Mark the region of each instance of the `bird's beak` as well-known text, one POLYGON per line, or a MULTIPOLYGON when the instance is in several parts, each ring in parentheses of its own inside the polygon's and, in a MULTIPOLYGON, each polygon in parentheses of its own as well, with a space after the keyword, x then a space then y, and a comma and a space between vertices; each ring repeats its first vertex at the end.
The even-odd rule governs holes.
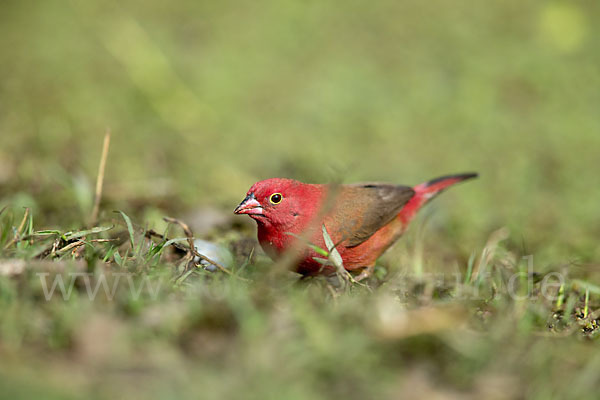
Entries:
POLYGON ((254 193, 250 193, 236 208, 233 213, 237 214, 262 215, 263 215, 263 209, 260 204, 256 199, 254 193))

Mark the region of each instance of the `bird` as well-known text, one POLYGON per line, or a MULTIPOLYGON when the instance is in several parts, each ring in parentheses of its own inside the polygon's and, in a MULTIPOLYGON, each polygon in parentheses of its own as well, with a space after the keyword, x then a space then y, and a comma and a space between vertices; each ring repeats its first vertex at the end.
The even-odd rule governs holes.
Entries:
POLYGON ((309 184, 286 178, 272 178, 260 181, 251 186, 242 202, 234 210, 234 214, 244 214, 256 221, 258 240, 265 253, 275 260, 287 251, 296 251, 296 272, 306 276, 335 274, 335 267, 318 261, 320 256, 317 247, 331 251, 326 245, 326 239, 322 229, 326 231, 340 256, 346 271, 359 273, 357 281, 371 276, 377 259, 403 235, 419 209, 450 186, 477 177, 478 173, 462 173, 439 177, 412 187, 385 183, 325 184, 309 184), (302 240, 309 242, 312 246, 303 245, 302 240))

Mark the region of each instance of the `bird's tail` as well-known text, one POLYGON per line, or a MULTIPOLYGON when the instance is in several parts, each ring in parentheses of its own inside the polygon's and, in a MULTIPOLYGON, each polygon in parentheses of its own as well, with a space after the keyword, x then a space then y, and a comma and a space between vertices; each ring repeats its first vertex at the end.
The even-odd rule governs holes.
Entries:
POLYGON ((437 178, 413 187, 415 194, 403 208, 399 215, 405 223, 409 222, 420 208, 447 188, 457 183, 470 179, 476 178, 479 175, 476 173, 464 173, 462 174, 450 175, 437 178))

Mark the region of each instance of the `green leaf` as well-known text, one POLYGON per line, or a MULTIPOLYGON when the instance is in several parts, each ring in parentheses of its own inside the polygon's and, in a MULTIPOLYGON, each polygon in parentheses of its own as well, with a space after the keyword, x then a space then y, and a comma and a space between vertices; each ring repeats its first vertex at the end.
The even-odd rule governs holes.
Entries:
POLYGON ((467 271, 465 277, 464 283, 465 285, 469 283, 471 281, 476 254, 474 250, 470 256, 470 257, 468 261, 467 271))
POLYGON ((104 232, 110 230, 114 228, 114 226, 110 226, 112 227, 95 227, 91 229, 87 230, 80 231, 70 232, 65 233, 62 237, 65 241, 76 239, 81 237, 99 233, 104 232))
POLYGON ((103 262, 105 262, 105 263, 112 258, 114 253, 117 251, 117 247, 116 247, 113 245, 111 245, 104 258, 103 257, 103 262))
POLYGON ((33 216, 31 212, 30 212, 28 217, 28 221, 25 229, 23 233, 25 234, 23 235, 28 235, 30 236, 34 232, 33 227, 33 216))
POLYGON ((344 269, 343 264, 343 260, 341 256, 337 250, 333 241, 329 235, 326 228, 324 224, 322 226, 323 237, 326 245, 329 251, 329 257, 338 270, 344 269))
POLYGON ((60 231, 56 230, 43 230, 32 233, 35 236, 41 236, 56 235, 60 235, 61 233, 60 231))
POLYGON ((330 263, 328 259, 326 259, 318 257, 312 257, 313 260, 322 265, 330 265, 330 263))
POLYGON ((123 262, 123 260, 118 251, 115 251, 113 257, 115 262, 120 266, 122 266, 123 262))
POLYGON ((163 247, 163 249, 175 243, 182 242, 187 242, 188 239, 186 238, 173 238, 175 239, 171 239, 166 242, 165 243, 162 247, 163 247))
POLYGON ((125 220, 129 234, 130 240, 132 251, 135 247, 134 232, 133 226, 131 220, 124 212, 120 211, 114 211, 120 213, 124 220, 125 220))

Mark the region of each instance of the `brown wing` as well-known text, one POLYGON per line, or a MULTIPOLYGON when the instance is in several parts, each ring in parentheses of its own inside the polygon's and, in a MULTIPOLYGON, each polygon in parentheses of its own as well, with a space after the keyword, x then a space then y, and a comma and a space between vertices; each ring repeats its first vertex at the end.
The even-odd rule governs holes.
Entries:
POLYGON ((336 225, 339 236, 338 240, 346 247, 354 247, 365 241, 381 228, 393 220, 408 201, 416 194, 411 187, 386 184, 370 183, 361 184, 345 185, 340 188, 335 199, 335 206, 331 216, 330 222, 336 225))

